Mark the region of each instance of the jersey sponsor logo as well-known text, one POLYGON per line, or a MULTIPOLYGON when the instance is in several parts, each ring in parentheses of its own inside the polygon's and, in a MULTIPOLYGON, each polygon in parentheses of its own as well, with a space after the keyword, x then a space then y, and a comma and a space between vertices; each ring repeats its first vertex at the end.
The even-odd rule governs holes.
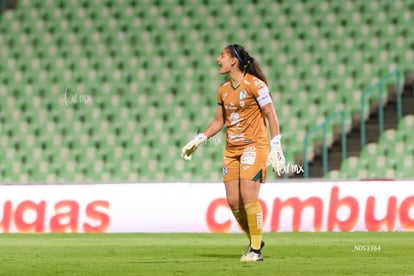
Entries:
POLYGON ((231 113, 229 117, 231 127, 232 126, 235 126, 233 125, 239 126, 240 124, 241 118, 239 114, 235 112, 231 113))
POLYGON ((230 104, 225 106, 225 109, 234 110, 238 109, 237 108, 237 107, 232 101, 230 104))
POLYGON ((242 134, 229 134, 228 136, 229 142, 239 142, 244 140, 243 137, 244 137, 244 133, 240 133, 242 134))
POLYGON ((254 79, 254 82, 255 86, 259 87, 263 86, 263 82, 259 79, 255 78, 257 79, 254 79))
POLYGON ((249 165, 253 165, 255 162, 256 156, 256 152, 243 152, 242 156, 241 157, 241 163, 244 164, 249 165))

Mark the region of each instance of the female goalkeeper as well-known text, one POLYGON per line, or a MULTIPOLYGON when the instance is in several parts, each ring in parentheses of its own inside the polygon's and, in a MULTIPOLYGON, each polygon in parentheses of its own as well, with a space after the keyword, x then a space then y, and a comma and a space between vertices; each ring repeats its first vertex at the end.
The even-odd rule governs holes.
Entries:
POLYGON ((278 119, 268 87, 266 78, 257 61, 251 57, 242 45, 233 44, 224 48, 217 58, 220 74, 227 74, 230 79, 219 86, 217 96, 217 107, 215 117, 204 131, 198 134, 188 143, 183 147, 181 155, 185 160, 191 160, 191 154, 205 141, 216 134, 226 125, 226 144, 224 152, 223 173, 227 200, 236 220, 249 238, 250 244, 240 260, 241 262, 263 261, 261 250, 265 244, 262 240, 263 227, 262 210, 259 200, 259 194, 261 183, 265 183, 267 168, 270 164, 275 172, 284 167, 285 159, 281 146, 281 137, 278 119), (266 118, 268 122, 271 138, 269 150, 268 132, 266 124, 266 118))

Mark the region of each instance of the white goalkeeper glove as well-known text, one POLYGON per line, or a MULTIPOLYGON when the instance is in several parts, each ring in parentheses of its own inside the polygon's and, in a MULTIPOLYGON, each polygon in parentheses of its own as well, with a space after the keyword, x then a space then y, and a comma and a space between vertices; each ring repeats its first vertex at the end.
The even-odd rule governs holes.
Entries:
POLYGON ((279 172, 283 170, 285 165, 285 159, 281 146, 281 136, 280 134, 272 138, 271 143, 271 147, 270 152, 267 159, 267 166, 271 165, 272 168, 274 172, 277 172, 280 176, 279 172))
POLYGON ((208 139, 206 135, 202 133, 198 134, 189 142, 182 148, 181 157, 185 160, 191 160, 191 157, 192 153, 196 151, 198 147, 208 139))

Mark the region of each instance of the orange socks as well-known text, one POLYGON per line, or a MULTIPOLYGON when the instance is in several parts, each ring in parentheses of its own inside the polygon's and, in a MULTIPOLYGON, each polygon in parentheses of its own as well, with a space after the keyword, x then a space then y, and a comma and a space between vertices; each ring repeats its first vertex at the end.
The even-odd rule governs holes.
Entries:
POLYGON ((250 202, 245 205, 245 209, 247 217, 248 226, 249 230, 251 245, 250 245, 252 249, 259 250, 261 245, 263 230, 263 220, 262 209, 260 204, 258 200, 255 201, 251 202, 250 202))
POLYGON ((250 239, 250 236, 249 227, 246 215, 244 211, 245 210, 232 210, 233 214, 243 231, 245 232, 249 239, 250 239))

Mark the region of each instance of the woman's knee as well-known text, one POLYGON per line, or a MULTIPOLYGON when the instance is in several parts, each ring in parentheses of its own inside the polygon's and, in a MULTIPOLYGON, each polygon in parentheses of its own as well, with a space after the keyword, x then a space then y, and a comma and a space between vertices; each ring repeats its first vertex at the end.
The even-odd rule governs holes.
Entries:
POLYGON ((236 196, 228 196, 227 198, 227 202, 231 210, 239 210, 240 208, 240 200, 238 194, 236 198, 236 196))
POLYGON ((240 188, 240 192, 241 200, 242 200, 244 204, 257 200, 259 198, 260 186, 261 186, 260 182, 256 181, 248 180, 242 180, 241 183, 240 188))
POLYGON ((233 210, 239 210, 240 202, 240 194, 239 181, 237 180, 233 180, 235 181, 231 181, 225 182, 226 192, 226 196, 229 207, 233 210))

